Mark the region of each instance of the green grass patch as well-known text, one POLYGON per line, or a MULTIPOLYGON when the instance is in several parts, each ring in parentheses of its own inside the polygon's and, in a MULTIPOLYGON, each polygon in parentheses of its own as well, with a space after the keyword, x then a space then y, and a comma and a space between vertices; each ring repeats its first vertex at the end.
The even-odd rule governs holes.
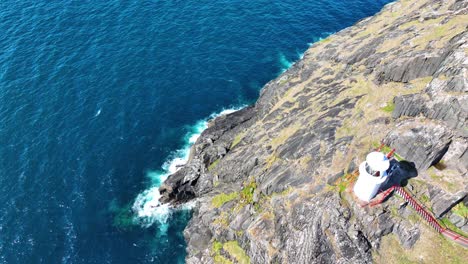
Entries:
POLYGON ((435 232, 428 226, 424 226, 425 232, 422 232, 421 237, 411 249, 407 249, 403 248, 399 241, 398 237, 394 234, 390 234, 382 237, 379 250, 373 250, 373 258, 375 263, 380 264, 384 264, 393 263, 397 264, 422 263, 442 263, 459 264, 466 263, 466 252, 465 248, 447 239, 441 235, 435 232))
POLYGON ((437 174, 434 170, 433 168, 429 168, 427 171, 427 172, 432 180, 442 180, 442 176, 437 175, 437 174))
POLYGON ((255 211, 259 213, 262 212, 262 208, 260 204, 258 203, 257 202, 254 206, 255 211))
POLYGON ((237 263, 242 264, 250 264, 250 259, 248 255, 245 252, 239 245, 237 241, 228 241, 223 245, 223 249, 231 256, 235 259, 237 263))
POLYGON ((341 192, 345 191, 349 184, 349 182, 344 181, 340 181, 337 186, 340 193, 343 193, 341 192))
POLYGON ((241 133, 237 135, 236 136, 232 142, 230 148, 231 149, 233 148, 241 142, 244 136, 244 133, 241 133))
POLYGON ((443 225, 444 226, 449 229, 461 235, 468 236, 468 234, 465 233, 451 222, 447 217, 443 217, 445 218, 441 218, 440 221, 443 225))
MULTIPOLYGON (((392 148, 386 145, 384 145, 381 149, 380 151, 387 154, 392 151, 392 148)), ((393 155, 398 161, 404 161, 405 159, 397 153, 395 151, 393 155)), ((373 142, 375 143, 371 144, 376 148, 380 147, 380 143, 373 142)))
POLYGON ((218 208, 220 207, 226 203, 235 199, 238 197, 238 193, 237 192, 233 192, 228 194, 223 193, 219 194, 212 198, 212 205, 214 208, 218 208))
POLYGON ((221 249, 223 248, 223 244, 222 243, 215 240, 212 245, 212 250, 214 254, 219 254, 221 249))
POLYGON ((271 194, 271 197, 275 197, 288 195, 293 189, 291 188, 293 187, 289 187, 280 192, 275 192, 271 194))
POLYGON ((255 181, 251 181, 241 190, 240 195, 241 201, 246 204, 249 204, 253 202, 253 197, 256 187, 257 187, 255 181))
POLYGON ((214 263, 219 264, 233 264, 233 262, 224 257, 220 255, 215 255, 213 259, 214 259, 214 263))
POLYGON ((385 264, 389 263, 400 264, 418 264, 418 262, 414 261, 410 258, 402 247, 395 234, 390 234, 383 237, 382 240, 383 250, 375 250, 372 255, 375 263, 385 264))
POLYGON ((266 158, 265 163, 265 168, 266 170, 270 169, 272 165, 281 160, 279 157, 278 158, 274 152, 273 154, 272 154, 266 158))
POLYGON ((327 186, 328 190, 332 190, 336 191, 341 194, 340 195, 349 187, 350 183, 352 183, 356 178, 358 176, 352 173, 346 173, 335 181, 335 182, 330 185, 327 186))
POLYGON ((217 160, 213 162, 213 163, 209 165, 208 170, 208 171, 212 171, 217 165, 219 163, 220 159, 217 159, 217 160))
POLYGON ((212 245, 212 254, 214 262, 214 263, 219 264, 233 264, 233 262, 221 255, 221 249, 223 249, 223 243, 219 242, 215 240, 212 245))
MULTIPOLYGON (((435 26, 429 30, 422 31, 426 34, 422 34, 413 40, 413 43, 421 49, 424 49, 429 42, 436 40, 440 41, 444 39, 447 41, 464 30, 466 26, 466 22, 467 16, 465 15, 459 15, 461 16, 456 16, 447 22, 443 24, 439 24, 432 22, 435 26)), ((441 44, 445 42, 444 40, 441 44)))
POLYGON ((446 182, 447 187, 448 189, 453 191, 457 189, 457 185, 454 183, 450 182, 446 182))
POLYGON ((400 217, 400 213, 399 215, 398 208, 396 206, 392 206, 388 209, 390 209, 390 214, 394 217, 400 217))
POLYGON ((468 207, 462 202, 461 202, 454 207, 453 206, 452 212, 464 218, 468 218, 468 207))
POLYGON ((281 130, 277 137, 274 137, 271 141, 270 143, 273 148, 275 149, 279 146, 283 144, 293 135, 299 130, 301 126, 298 124, 293 124, 281 130))
POLYGON ((229 214, 227 212, 223 212, 217 217, 216 217, 212 223, 214 224, 212 225, 216 225, 224 229, 226 229, 228 228, 230 223, 229 220, 229 214))
POLYGON ((424 204, 428 204, 430 201, 430 197, 429 199, 428 195, 424 194, 420 197, 420 201, 424 204))
POLYGON ((392 102, 388 102, 386 106, 381 108, 381 110, 387 113, 391 113, 393 112, 395 108, 395 104, 392 102))
POLYGON ((288 79, 286 77, 285 79, 281 79, 279 83, 280 87, 281 86, 285 84, 288 83, 288 79))
POLYGON ((395 159, 398 161, 404 161, 405 159, 395 152, 394 155, 395 159))
POLYGON ((420 221, 420 217, 415 213, 411 213, 408 217, 408 220, 413 224, 414 224, 420 221))

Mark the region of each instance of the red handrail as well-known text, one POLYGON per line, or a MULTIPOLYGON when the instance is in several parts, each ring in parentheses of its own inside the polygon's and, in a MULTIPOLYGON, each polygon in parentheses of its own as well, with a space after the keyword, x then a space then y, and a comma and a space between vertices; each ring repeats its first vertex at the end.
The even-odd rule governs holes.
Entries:
POLYGON ((426 211, 416 200, 401 187, 396 185, 395 190, 398 194, 399 194, 409 203, 411 207, 413 207, 416 211, 418 213, 435 229, 439 232, 441 233, 444 229, 431 214, 426 211))
POLYGON ((376 149, 375 150, 375 151, 380 152, 381 150, 381 149, 386 145, 382 142, 380 146, 376 149))
POLYGON ((372 207, 378 204, 381 204, 384 200, 387 196, 388 197, 395 188, 395 186, 393 186, 391 187, 382 193, 381 197, 379 197, 379 199, 375 201, 370 202, 369 205, 370 206, 372 207))
POLYGON ((393 155, 395 151, 395 148, 394 148, 387 154, 387 158, 390 159, 393 155))
MULTIPOLYGON (((395 185, 382 192, 382 196, 375 201, 370 202, 368 205, 372 207, 383 202, 393 191, 395 191, 407 201, 413 209, 429 223, 436 231, 440 233, 446 237, 456 242, 465 247, 468 247, 468 238, 449 229, 441 226, 437 220, 407 192, 405 190, 402 186, 395 185)), ((385 156, 389 159, 393 156, 395 152, 395 147, 385 156)), ((381 145, 375 151, 380 151, 385 145, 382 140, 381 145)))
POLYGON ((438 221, 422 206, 407 192, 402 187, 395 185, 383 192, 382 197, 375 201, 370 203, 369 206, 374 206, 383 202, 384 199, 394 191, 398 193, 405 200, 409 203, 412 208, 416 210, 416 212, 426 220, 435 230, 443 235, 448 238, 456 242, 465 247, 468 247, 468 238, 451 230, 447 228, 442 227, 438 221))

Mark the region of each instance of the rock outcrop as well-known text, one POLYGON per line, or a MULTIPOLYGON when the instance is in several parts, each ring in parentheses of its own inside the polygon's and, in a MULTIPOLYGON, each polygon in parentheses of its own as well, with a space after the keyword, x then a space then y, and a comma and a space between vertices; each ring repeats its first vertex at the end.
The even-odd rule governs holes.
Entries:
MULTIPOLYGON (((466 0, 422 1, 403 0, 388 5, 374 17, 368 18, 313 45, 298 62, 276 79, 264 86, 256 105, 214 120, 193 146, 189 162, 166 181, 160 190, 166 203, 181 203, 194 199, 198 202, 193 217, 184 233, 188 243, 187 263, 327 263, 370 263, 381 258, 379 249, 387 245, 388 238, 395 236, 403 248, 422 247, 420 237, 428 235, 427 228, 401 200, 390 198, 381 206, 361 208, 347 190, 347 176, 382 139, 388 145, 397 149, 397 153, 417 170, 409 181, 410 190, 435 210, 438 217, 446 217, 463 230, 467 222, 465 216, 456 213, 455 206, 461 206, 467 194, 468 146, 468 84, 468 13, 466 0)), ((432 257, 433 252, 428 250, 419 254, 432 257)))

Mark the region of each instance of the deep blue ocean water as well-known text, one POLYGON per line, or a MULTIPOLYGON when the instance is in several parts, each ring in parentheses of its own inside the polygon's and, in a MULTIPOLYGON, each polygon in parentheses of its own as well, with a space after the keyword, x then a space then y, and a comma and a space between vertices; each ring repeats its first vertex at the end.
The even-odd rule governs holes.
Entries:
POLYGON ((89 1, 1 0, 0 5, 0 263, 183 263, 186 252, 182 232, 190 216, 190 210, 178 210, 159 218, 154 212, 148 217, 138 217, 142 204, 154 198, 151 187, 157 186, 174 164, 183 160, 191 139, 202 130, 209 114, 254 102, 262 86, 283 71, 305 51, 309 44, 377 12, 388 0, 313 0, 307 1, 271 0, 125 0, 89 1))

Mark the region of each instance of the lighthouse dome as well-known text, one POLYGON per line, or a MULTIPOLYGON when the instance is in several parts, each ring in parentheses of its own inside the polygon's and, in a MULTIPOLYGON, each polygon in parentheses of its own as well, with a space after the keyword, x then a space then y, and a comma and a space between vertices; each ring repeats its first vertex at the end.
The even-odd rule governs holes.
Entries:
POLYGON ((367 164, 371 167, 372 170, 379 171, 385 171, 389 168, 390 164, 389 160, 388 159, 384 153, 380 152, 372 152, 367 155, 366 160, 367 164))

